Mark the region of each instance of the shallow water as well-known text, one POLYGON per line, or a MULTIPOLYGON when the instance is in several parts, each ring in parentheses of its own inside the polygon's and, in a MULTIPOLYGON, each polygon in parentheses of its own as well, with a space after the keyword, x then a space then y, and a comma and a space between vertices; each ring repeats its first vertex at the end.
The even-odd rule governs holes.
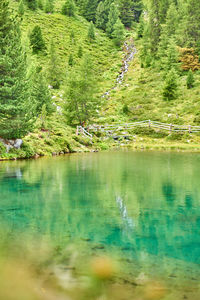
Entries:
POLYGON ((199 267, 200 261, 200 154, 168 153, 157 153, 116 152, 110 153, 76 154, 60 157, 35 160, 0 163, 0 223, 6 225, 7 230, 14 236, 27 231, 33 237, 49 238, 54 245, 62 245, 75 239, 87 241, 88 247, 96 245, 104 251, 118 252, 122 260, 132 261, 138 267, 135 276, 158 274, 161 278, 174 282, 181 281, 189 285, 193 284, 195 290, 200 277, 199 267))

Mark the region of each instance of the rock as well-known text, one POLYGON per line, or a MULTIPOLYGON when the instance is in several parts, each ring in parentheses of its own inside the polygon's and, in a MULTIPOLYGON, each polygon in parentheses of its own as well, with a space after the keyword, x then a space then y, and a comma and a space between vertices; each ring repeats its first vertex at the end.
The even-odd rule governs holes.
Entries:
POLYGON ((15 140, 9 140, 7 141, 11 144, 10 145, 14 146, 15 142, 15 140))
POLYGON ((65 153, 62 151, 61 150, 60 155, 63 155, 65 153))
POLYGON ((58 154, 56 152, 52 152, 52 156, 56 156, 58 154))
POLYGON ((23 143, 22 139, 16 139, 14 143, 14 148, 19 149, 20 149, 23 143))

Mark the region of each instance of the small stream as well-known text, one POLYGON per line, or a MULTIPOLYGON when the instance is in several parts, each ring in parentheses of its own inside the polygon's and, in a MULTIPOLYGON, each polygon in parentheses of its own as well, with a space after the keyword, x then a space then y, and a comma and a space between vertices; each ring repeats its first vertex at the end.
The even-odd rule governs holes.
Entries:
POLYGON ((115 89, 120 85, 121 85, 124 79, 125 74, 128 72, 130 63, 134 58, 135 55, 137 51, 134 44, 132 39, 131 39, 127 42, 125 42, 123 47, 125 54, 123 61, 123 63, 119 74, 116 80, 116 82, 115 86, 111 88, 107 91, 104 93, 102 97, 105 97, 109 95, 111 91, 115 89))

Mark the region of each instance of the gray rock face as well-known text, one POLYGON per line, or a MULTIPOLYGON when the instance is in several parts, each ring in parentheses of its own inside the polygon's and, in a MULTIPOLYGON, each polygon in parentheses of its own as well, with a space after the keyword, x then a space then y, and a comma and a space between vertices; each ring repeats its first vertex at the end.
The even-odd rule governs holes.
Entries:
POLYGON ((20 149, 23 143, 22 139, 16 139, 14 144, 14 148, 19 149, 20 149))

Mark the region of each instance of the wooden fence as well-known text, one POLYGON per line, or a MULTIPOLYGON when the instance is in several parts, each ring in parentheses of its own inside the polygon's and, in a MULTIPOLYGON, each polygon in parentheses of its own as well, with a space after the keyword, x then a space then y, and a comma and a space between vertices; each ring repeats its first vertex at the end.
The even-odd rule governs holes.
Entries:
POLYGON ((135 122, 131 123, 114 124, 110 124, 98 125, 96 124, 90 125, 86 128, 81 127, 83 126, 78 126, 77 129, 77 135, 80 134, 89 137, 91 140, 93 136, 90 132, 98 133, 98 132, 106 134, 107 136, 111 136, 116 135, 117 132, 119 137, 120 136, 127 136, 127 133, 122 131, 125 131, 133 129, 137 127, 145 127, 152 128, 169 131, 170 132, 179 132, 183 133, 186 132, 191 133, 195 133, 200 132, 200 126, 183 125, 179 125, 163 123, 155 121, 148 120, 144 120, 144 121, 135 122))

